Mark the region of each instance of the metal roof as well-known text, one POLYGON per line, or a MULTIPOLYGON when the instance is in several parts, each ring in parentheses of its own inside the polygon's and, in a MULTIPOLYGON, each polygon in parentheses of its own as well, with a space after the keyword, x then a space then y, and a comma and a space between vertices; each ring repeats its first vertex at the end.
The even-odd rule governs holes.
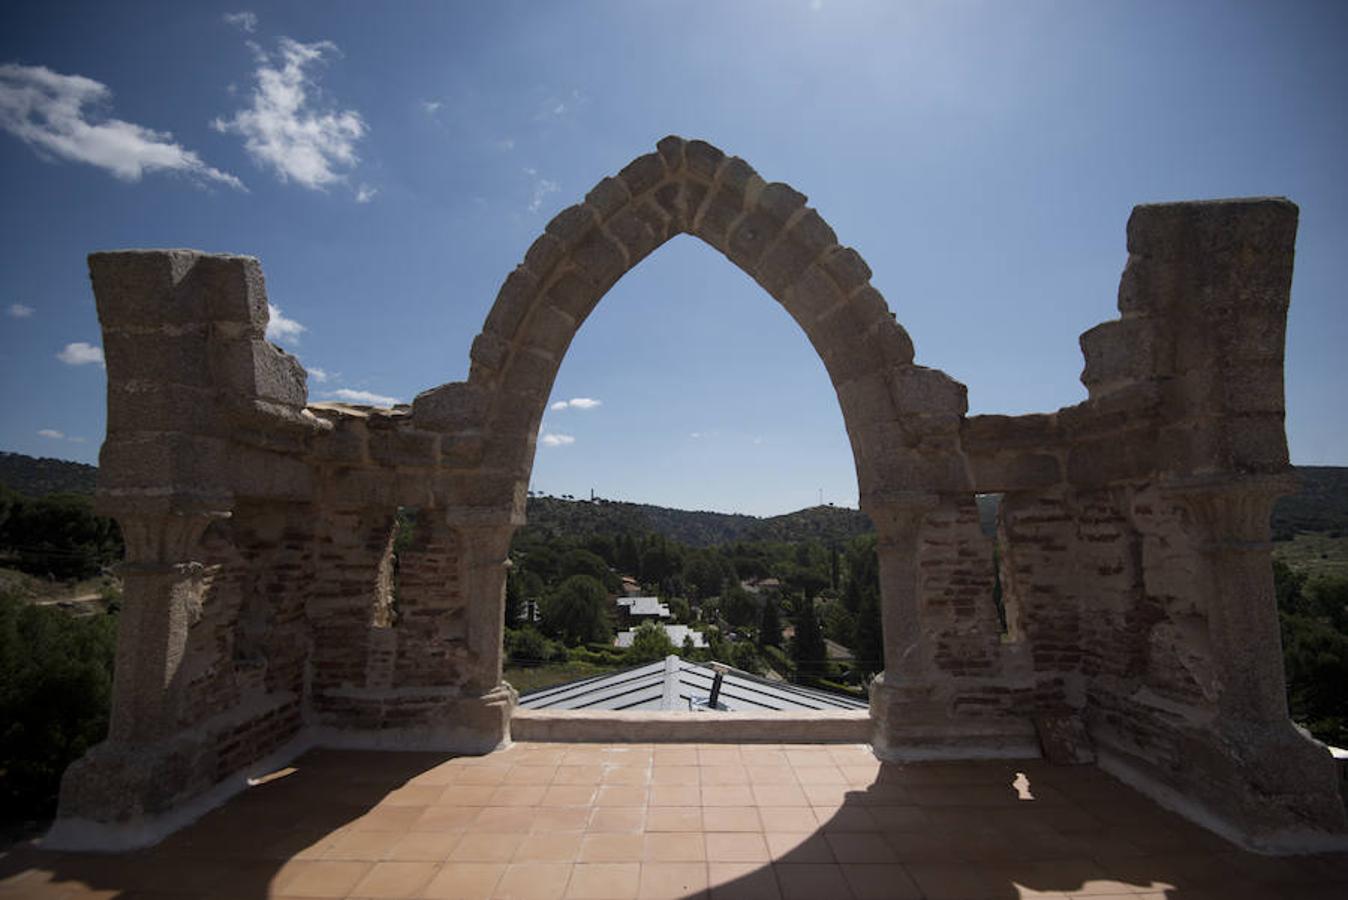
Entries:
MULTIPOLYGON (((532 692, 520 697, 519 706, 527 709, 689 711, 695 701, 706 703, 716 672, 708 666, 684 661, 678 656, 671 655, 663 660, 617 672, 608 673, 532 692)), ((721 707, 728 710, 751 712, 866 709, 868 704, 864 701, 820 690, 773 682, 732 669, 725 674, 719 699, 721 707)))

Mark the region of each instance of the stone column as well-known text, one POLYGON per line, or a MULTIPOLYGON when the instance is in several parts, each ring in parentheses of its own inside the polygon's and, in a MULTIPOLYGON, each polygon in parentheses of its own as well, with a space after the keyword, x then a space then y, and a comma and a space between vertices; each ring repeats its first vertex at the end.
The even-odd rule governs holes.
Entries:
POLYGON ((1275 499, 1296 489, 1291 477, 1267 477, 1237 482, 1230 481, 1179 488, 1179 496, 1196 529, 1194 539, 1206 570, 1208 628, 1222 689, 1218 702, 1223 719, 1244 722, 1283 722, 1287 719, 1286 689, 1271 563, 1270 519, 1275 499))
POLYGON ((878 756, 891 759, 901 753, 903 741, 898 736, 899 730, 912 719, 914 711, 929 700, 931 693, 931 655, 922 619, 919 557, 922 522, 927 513, 937 505, 937 495, 918 493, 892 494, 878 500, 868 498, 865 510, 877 528, 877 547, 885 654, 885 670, 875 678, 870 690, 870 706, 874 732, 873 745, 878 756))
POLYGON ((201 618, 204 565, 197 559, 200 538, 211 521, 228 513, 161 514, 118 516, 126 547, 126 561, 120 568, 124 586, 118 633, 109 740, 114 743, 151 743, 171 736, 180 726, 183 683, 180 674, 191 626, 201 618))
POLYGON ((519 699, 515 689, 502 680, 505 590, 509 543, 515 527, 511 522, 458 516, 457 526, 461 537, 461 581, 467 606, 467 638, 471 670, 465 679, 464 698, 459 711, 462 726, 472 732, 473 738, 484 750, 510 741, 510 717, 519 699))

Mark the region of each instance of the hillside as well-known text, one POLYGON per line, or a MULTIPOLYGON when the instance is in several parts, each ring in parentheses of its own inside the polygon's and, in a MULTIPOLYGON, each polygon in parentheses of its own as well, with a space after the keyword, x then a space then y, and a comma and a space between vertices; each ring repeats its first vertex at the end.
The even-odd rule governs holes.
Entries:
POLYGON ((40 497, 53 493, 69 493, 90 494, 94 492, 97 470, 96 466, 65 460, 32 457, 22 454, 0 451, 0 484, 28 497, 40 497))
MULTIPOLYGON (((741 540, 792 542, 805 540, 844 541, 873 529, 869 519, 858 510, 823 505, 769 518, 702 511, 689 511, 644 504, 601 500, 593 502, 535 495, 529 499, 528 513, 530 526, 551 533, 658 533, 692 546, 708 546, 741 540)), ((1273 512, 1273 536, 1283 542, 1300 533, 1348 534, 1348 467, 1294 467, 1302 485, 1299 493, 1279 499, 1273 512)), ((92 494, 98 468, 82 463, 0 451, 0 483, 26 496, 38 497, 57 492, 92 494)), ((979 498, 980 518, 986 533, 994 530, 997 498, 991 495, 979 498)))
POLYGON ((1297 532, 1323 532, 1340 535, 1348 533, 1348 467, 1301 466, 1293 468, 1301 483, 1301 490, 1296 494, 1281 498, 1275 504, 1273 515, 1273 532, 1276 540, 1289 540, 1297 532))
POLYGON ((733 542, 737 540, 791 542, 809 540, 844 541, 873 529, 869 519, 857 510, 833 507, 815 507, 769 518, 702 511, 686 511, 645 504, 600 500, 595 502, 537 496, 529 498, 528 513, 529 528, 548 534, 621 533, 657 533, 687 545, 704 547, 733 542))

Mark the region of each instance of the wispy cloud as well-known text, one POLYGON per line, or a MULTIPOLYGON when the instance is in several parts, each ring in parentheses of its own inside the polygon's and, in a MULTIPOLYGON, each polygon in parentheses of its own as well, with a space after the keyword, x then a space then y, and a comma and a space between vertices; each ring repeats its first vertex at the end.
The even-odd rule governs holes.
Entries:
POLYGON ((426 114, 433 117, 443 106, 443 102, 438 100, 421 100, 421 107, 426 114))
POLYGON ((56 358, 66 364, 75 366, 91 364, 103 365, 105 360, 102 348, 85 342, 74 342, 68 344, 56 354, 56 358))
POLYGON ((561 118, 588 104, 589 98, 580 91, 573 89, 569 94, 550 96, 543 101, 534 117, 536 121, 561 118))
POLYGON ((29 144, 42 158, 57 158, 96 166, 125 181, 138 182, 146 172, 175 172, 201 182, 215 182, 245 191, 244 185, 237 177, 207 165, 198 155, 173 141, 172 135, 114 118, 95 120, 85 106, 108 102, 113 94, 103 83, 78 75, 62 75, 43 66, 0 65, 0 127, 29 144))
POLYGON ((528 205, 529 213, 537 213, 548 195, 558 192, 560 188, 558 183, 552 180, 540 177, 538 171, 533 168, 525 168, 523 173, 531 178, 533 182, 531 199, 528 205))
POLYGON ((332 399, 350 403, 375 406, 388 407, 401 403, 398 398, 378 394, 368 391, 343 388, 325 392, 325 396, 332 399))
POLYGON ((539 440, 543 445, 552 447, 570 445, 575 443, 575 436, 559 433, 548 432, 541 435, 539 440))
POLYGON ((298 345, 301 335, 308 329, 298 321, 285 317, 280 308, 272 304, 268 304, 269 319, 265 334, 268 340, 298 345))
POLYGON ((34 308, 20 303, 14 303, 7 306, 6 313, 9 317, 18 319, 31 318, 35 311, 34 308))
POLYGON ((258 165, 272 169, 283 182, 292 180, 307 188, 320 190, 346 179, 345 172, 359 163, 355 145, 368 131, 362 116, 356 110, 316 109, 320 95, 316 80, 308 72, 308 67, 323 61, 326 54, 338 54, 337 46, 327 41, 305 44, 282 37, 276 57, 257 50, 259 65, 255 72, 256 83, 250 107, 236 111, 230 119, 217 118, 211 125, 218 131, 243 136, 245 149, 258 165))
POLYGON ((324 383, 328 381, 330 376, 326 370, 316 367, 307 367, 306 371, 309 377, 316 382, 320 383, 324 383))
POLYGON ((512 151, 515 147, 515 141, 511 138, 503 138, 496 141, 495 145, 498 150, 505 152, 512 151))
POLYGON ((571 408, 586 410, 595 408, 602 405, 602 401, 598 399, 585 397, 579 397, 568 400, 560 400, 555 402, 550 405, 550 409, 554 411, 559 411, 571 408))
POLYGON ((87 439, 82 436, 67 435, 63 432, 59 430, 50 428, 46 428, 36 431, 37 435, 46 439, 53 440, 63 440, 68 442, 80 444, 87 443, 87 439))
POLYGON ((355 201, 359 204, 369 203, 378 193, 378 189, 362 183, 358 188, 355 197, 355 201))
POLYGON ((258 18, 256 14, 250 11, 242 11, 234 13, 226 13, 221 17, 225 23, 238 28, 246 33, 252 33, 256 31, 258 24, 258 18))

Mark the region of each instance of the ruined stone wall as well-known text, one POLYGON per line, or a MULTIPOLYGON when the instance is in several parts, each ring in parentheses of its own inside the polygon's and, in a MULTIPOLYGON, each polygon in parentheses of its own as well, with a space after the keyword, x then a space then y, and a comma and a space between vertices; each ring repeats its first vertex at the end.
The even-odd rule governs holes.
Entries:
POLYGON ((1330 756, 1287 721, 1267 544, 1271 502, 1289 488, 1282 416, 1282 348, 1297 210, 1278 200, 1138 207, 1128 225, 1129 260, 1119 292, 1120 317, 1082 335, 1088 401, 1049 415, 968 417, 965 386, 914 361, 913 344, 870 282, 870 269, 796 192, 704 142, 669 137, 553 219, 505 282, 472 348, 468 381, 440 385, 391 410, 307 403, 304 369, 265 339, 267 299, 257 260, 180 250, 93 254, 90 265, 107 355, 110 418, 100 466, 99 507, 120 522, 128 547, 110 737, 66 773, 56 836, 75 845, 80 828, 133 843, 276 754, 314 744, 485 752, 507 740, 515 692, 501 680, 505 565, 512 530, 522 522, 539 421, 567 346, 590 310, 623 274, 676 234, 699 237, 760 283, 808 334, 834 384, 853 451, 862 506, 876 524, 887 665, 870 690, 875 752, 888 759, 1038 755, 1037 715, 1081 721, 1108 767, 1251 844, 1274 847, 1347 828, 1330 756), (1003 494, 997 538, 981 533, 975 496, 1003 494), (415 528, 394 569, 392 545, 398 509, 414 511, 415 528), (993 605, 995 544, 1006 611, 1004 630, 993 605))

